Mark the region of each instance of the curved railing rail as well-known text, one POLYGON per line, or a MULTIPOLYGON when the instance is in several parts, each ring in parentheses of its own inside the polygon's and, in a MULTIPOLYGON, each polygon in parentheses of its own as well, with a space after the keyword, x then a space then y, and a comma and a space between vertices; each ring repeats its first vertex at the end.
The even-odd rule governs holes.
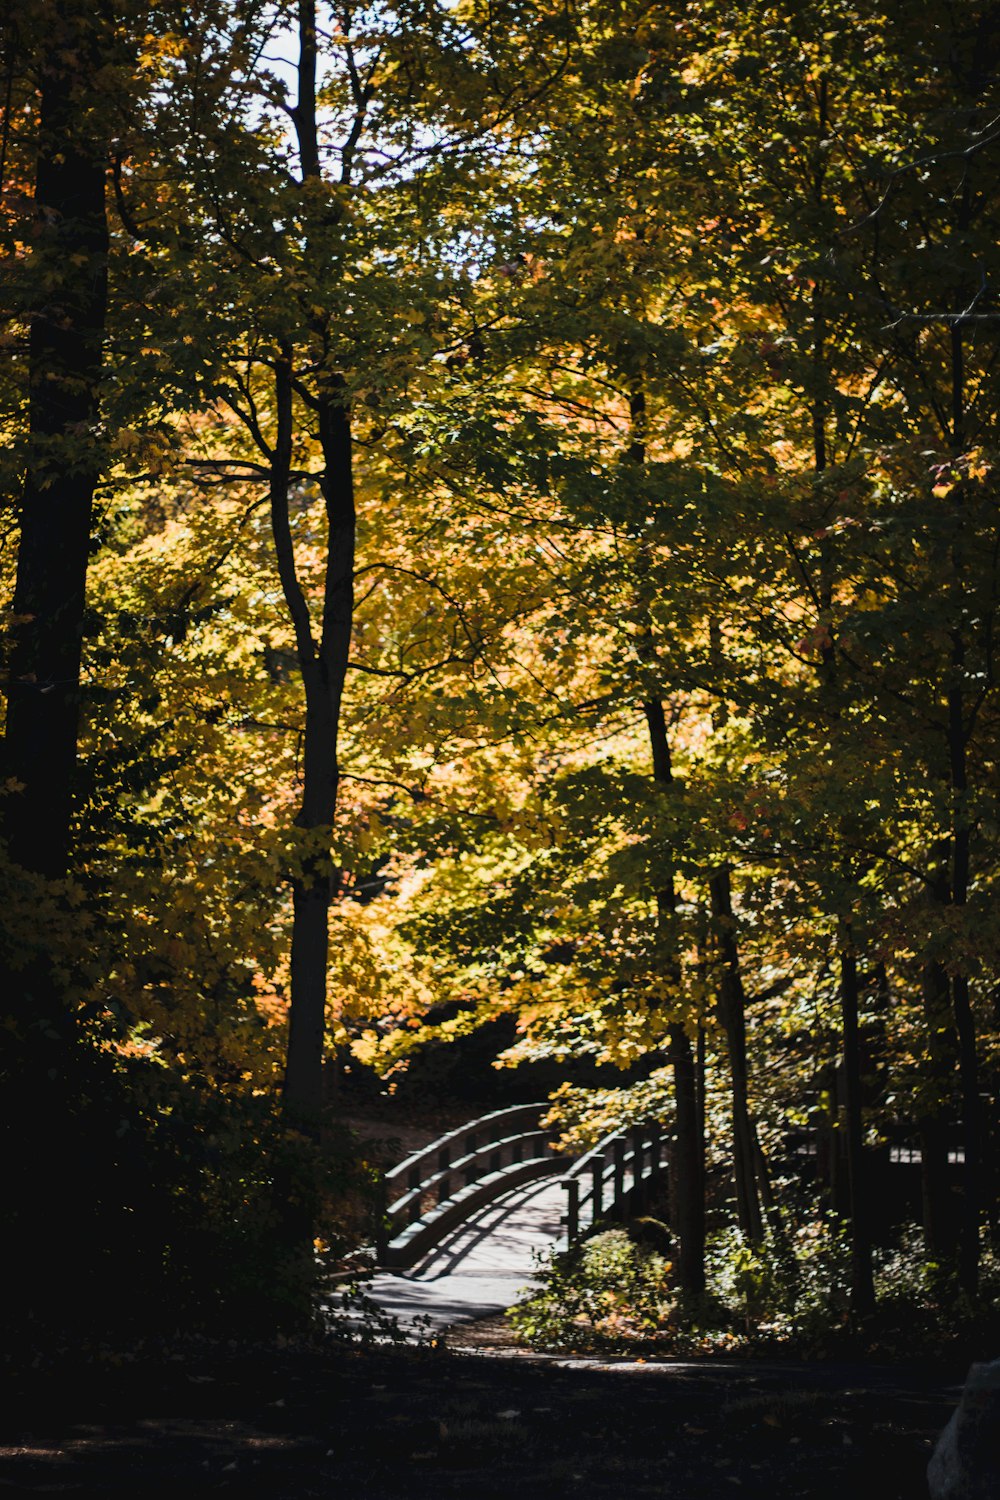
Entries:
POLYGON ((567 1158, 555 1155, 551 1146, 552 1134, 539 1126, 539 1118, 550 1106, 544 1102, 501 1109, 448 1133, 386 1173, 384 1180, 384 1210, 376 1247, 378 1264, 387 1268, 404 1269, 412 1266, 470 1214, 514 1187, 536 1178, 559 1173, 567 1158))
POLYGON ((555 1154, 551 1133, 538 1123, 549 1104, 537 1103, 498 1110, 447 1133, 384 1174, 384 1206, 376 1247, 378 1265, 393 1269, 410 1269, 466 1218, 516 1186, 544 1176, 559 1176, 567 1196, 562 1247, 572 1246, 593 1225, 635 1210, 659 1184, 665 1170, 661 1132, 655 1122, 607 1137, 566 1169, 567 1156, 555 1154))
POLYGON ((561 1185, 567 1194, 563 1248, 574 1245, 585 1231, 604 1219, 616 1218, 641 1206, 652 1190, 659 1186, 665 1173, 664 1144, 659 1125, 653 1121, 606 1137, 572 1165, 562 1178, 561 1185))

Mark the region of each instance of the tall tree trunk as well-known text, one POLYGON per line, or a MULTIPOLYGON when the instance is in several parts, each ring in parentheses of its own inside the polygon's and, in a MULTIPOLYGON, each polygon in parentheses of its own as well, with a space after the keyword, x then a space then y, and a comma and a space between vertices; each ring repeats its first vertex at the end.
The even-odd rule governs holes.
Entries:
MULTIPOLYGON (((726 1036, 730 1068, 733 1129, 733 1159, 738 1218, 741 1231, 750 1243, 759 1243, 765 1238, 758 1185, 759 1148, 749 1107, 749 1077, 746 1040, 746 1001, 733 913, 730 868, 723 865, 709 879, 709 900, 722 969, 718 999, 718 1009, 726 1036)), ((721 659, 722 643, 718 621, 713 617, 709 625, 711 654, 715 660, 721 659)), ((712 713, 713 728, 721 729, 728 722, 728 706, 720 699, 712 713)))
MULTIPOLYGON (((321 399, 319 418, 324 467, 321 482, 328 524, 321 638, 317 657, 304 677, 307 704, 303 767, 303 798, 298 823, 305 831, 323 833, 328 844, 334 823, 339 785, 338 737, 353 622, 353 590, 356 524, 350 417, 342 396, 342 382, 333 382, 321 399)), ((329 912, 339 879, 326 850, 308 860, 293 888, 292 995, 289 1044, 284 1090, 285 1106, 291 1114, 315 1116, 322 1106, 329 912)))
POLYGON ((921 1155, 921 1189, 924 1244, 929 1258, 938 1265, 953 1261, 957 1242, 955 1220, 951 1208, 947 1164, 947 1138, 943 1115, 951 1096, 951 1084, 954 1073, 956 1046, 949 1001, 948 977, 942 965, 936 960, 927 960, 921 972, 921 994, 927 1038, 927 1070, 926 1085, 928 1100, 917 1123, 921 1155))
MULTIPOLYGON (((669 1027, 669 1055, 674 1077, 676 1124, 675 1182, 673 1196, 680 1248, 679 1261, 679 1281, 685 1291, 696 1295, 705 1288, 705 1219, 704 1156, 698 1097, 697 1072, 691 1039, 684 1025, 675 1024, 669 1027)), ((650 741, 654 779, 665 788, 673 785, 673 778, 669 742, 662 700, 652 699, 643 705, 650 741)), ((668 925, 676 910, 676 889, 672 870, 668 870, 656 897, 661 925, 668 925)), ((679 980, 679 965, 674 955, 668 961, 671 977, 679 980)))
MULTIPOLYGON (((841 1063, 843 1076, 846 1147, 846 1202, 851 1238, 851 1306, 857 1316, 867 1316, 875 1310, 875 1299, 862 1122, 859 1023, 859 992, 856 957, 849 922, 840 922, 841 1063)), ((826 474, 830 458, 827 437, 831 388, 827 351, 827 329, 826 288, 818 279, 813 290, 813 388, 812 397, 813 467, 818 480, 826 474)), ((839 708, 833 700, 837 676, 837 662, 833 631, 834 583, 834 554, 828 533, 821 540, 819 595, 822 623, 827 627, 821 649, 821 676, 823 691, 829 696, 832 718, 839 719, 839 708)), ((825 211, 826 198, 827 144, 830 126, 830 94, 828 77, 821 75, 817 85, 817 145, 814 168, 813 195, 818 210, 825 211)), ((836 1203, 838 1157, 835 1132, 833 1167, 836 1203)))
POLYGON ((870 1199, 867 1179, 863 1132, 859 1022, 859 989, 856 959, 850 925, 844 921, 840 925, 840 989, 843 1035, 843 1055, 845 1090, 846 1144, 851 1254, 851 1310, 857 1317, 864 1318, 875 1312, 875 1294, 872 1261, 872 1238, 870 1226, 870 1199))
MULTIPOLYGON (((293 623, 306 703, 301 804, 296 823, 306 836, 305 853, 293 880, 293 918, 289 1036, 283 1092, 285 1115, 300 1125, 315 1126, 322 1114, 330 908, 339 879, 329 854, 339 789, 338 739, 353 620, 356 523, 351 420, 343 373, 334 369, 319 369, 316 394, 307 401, 316 418, 323 461, 320 482, 328 526, 321 623, 317 642, 309 607, 298 580, 289 521, 288 504, 293 435, 293 351, 286 345, 276 367, 275 386, 279 428, 272 465, 272 525, 282 586, 293 623)), ((303 185, 321 177, 317 122, 317 41, 315 0, 299 0, 298 98, 293 112, 303 185)), ((319 318, 314 331, 319 343, 326 344, 325 323, 319 318)))
MULTIPOLYGON (((966 605, 964 544, 962 534, 963 486, 959 483, 954 490, 956 536, 951 550, 952 592, 955 615, 951 630, 951 651, 947 706, 947 741, 952 805, 950 902, 960 909, 967 904, 971 870, 971 847, 965 690, 966 654, 963 617, 966 605)), ((952 1011, 957 1035, 964 1152, 963 1205, 958 1264, 960 1283, 971 1295, 978 1287, 980 1251, 981 1138, 978 1053, 975 1021, 967 975, 959 970, 951 978, 952 1011)), ((965 393, 963 329, 956 321, 951 330, 952 382, 952 448, 957 457, 965 448, 965 393)), ((965 232, 970 218, 970 184, 966 176, 958 227, 965 232)))
MULTIPOLYGON (((691 1039, 683 1025, 670 1026, 668 1052, 674 1079, 676 1131, 672 1201, 680 1248, 678 1272, 681 1286, 687 1293, 698 1294, 705 1288, 705 1207, 703 1118, 699 1105, 698 1071, 691 1039)), ((651 697, 642 705, 648 731, 654 780, 665 788, 671 788, 674 781, 663 701, 659 697, 651 697)), ((632 375, 630 395, 630 444, 626 454, 631 463, 641 468, 646 462, 646 400, 642 380, 632 375)), ((673 868, 668 864, 656 897, 660 928, 668 928, 676 911, 676 891, 673 868)), ((679 984, 680 967, 671 938, 667 976, 679 984)), ((647 599, 641 604, 650 657, 652 653, 652 636, 647 599)))
POLYGON ((16 621, 10 664, 5 744, 6 774, 21 786, 8 801, 5 829, 12 858, 23 867, 53 879, 65 874, 68 861, 80 707, 80 665, 93 498, 103 462, 96 434, 107 303, 108 232, 105 203, 107 144, 101 129, 102 111, 87 90, 107 58, 103 9, 79 0, 49 8, 52 33, 40 71, 39 139, 35 188, 36 220, 30 265, 37 289, 29 340, 29 439, 13 610, 16 621))
POLYGON ((349 418, 345 408, 334 406, 334 396, 321 414, 321 443, 325 460, 321 484, 329 525, 321 631, 316 643, 309 608, 297 576, 289 518, 289 478, 292 430, 292 383, 290 350, 276 367, 275 383, 278 429, 271 474, 271 517, 279 574, 293 623, 306 702, 301 805, 295 824, 307 835, 302 862, 293 879, 293 917, 289 1035, 283 1095, 286 1114, 300 1124, 316 1124, 323 1109, 323 1070, 330 908, 338 878, 331 861, 330 847, 339 787, 338 733, 352 627, 355 517, 349 418))
POLYGON ((745 996, 734 929, 729 869, 722 869, 711 877, 709 885, 711 905, 723 967, 719 991, 719 1009, 726 1035, 731 1074, 734 1163, 738 1216, 741 1231, 751 1243, 759 1243, 765 1237, 757 1181, 757 1164, 753 1123, 750 1115, 745 1012, 745 996))

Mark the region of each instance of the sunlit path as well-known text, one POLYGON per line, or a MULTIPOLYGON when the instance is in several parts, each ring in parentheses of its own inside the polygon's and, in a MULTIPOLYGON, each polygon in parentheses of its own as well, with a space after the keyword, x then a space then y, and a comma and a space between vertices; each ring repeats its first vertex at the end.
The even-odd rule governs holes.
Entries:
POLYGON ((497 1314, 513 1304, 532 1276, 534 1252, 546 1250, 561 1234, 566 1195, 559 1182, 549 1181, 512 1190, 466 1221, 410 1272, 379 1272, 364 1290, 383 1311, 397 1317, 404 1329, 418 1316, 427 1318, 430 1329, 442 1329, 456 1323, 497 1314))

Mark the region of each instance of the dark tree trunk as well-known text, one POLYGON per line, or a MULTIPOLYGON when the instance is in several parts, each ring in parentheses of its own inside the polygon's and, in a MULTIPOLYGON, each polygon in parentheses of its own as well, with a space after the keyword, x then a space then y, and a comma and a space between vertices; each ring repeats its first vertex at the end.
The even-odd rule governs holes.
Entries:
POLYGON ((729 871, 725 868, 712 876, 709 887, 712 910, 723 967, 719 991, 719 1010, 726 1035, 731 1075, 733 1124, 734 1171, 739 1222, 742 1233, 751 1243, 759 1243, 764 1237, 762 1216, 757 1183, 757 1168, 754 1131, 750 1113, 746 1038, 745 999, 734 927, 729 871))
MULTIPOLYGON (((684 1291, 696 1295, 705 1288, 705 1221, 704 1154, 694 1051, 687 1031, 681 1024, 669 1027, 669 1055, 674 1077, 676 1124, 675 1180, 672 1195, 679 1242, 679 1281, 684 1291)), ((643 704, 648 729, 655 780, 666 788, 674 784, 664 707, 658 698, 643 704)), ((676 909, 676 891, 672 869, 668 869, 664 881, 656 896, 661 925, 668 924, 676 909)), ((673 978, 679 977, 679 966, 675 956, 668 959, 673 978)))
POLYGON ((321 443, 325 463, 321 481, 329 527, 321 632, 316 644, 309 609, 297 577, 288 512, 292 422, 292 382, 289 352, 276 368, 275 384, 278 427, 271 476, 271 516, 279 574, 295 630, 296 646, 306 700, 302 800, 296 824, 308 837, 300 868, 293 879, 293 918, 289 1036, 283 1096, 286 1113, 300 1123, 317 1122, 322 1112, 329 913, 337 877, 329 853, 339 787, 338 732, 352 626, 355 519, 349 418, 345 409, 335 407, 333 396, 321 416, 321 443))
MULTIPOLYGON (((343 376, 338 370, 319 370, 316 393, 306 402, 316 419, 323 462, 320 480, 328 527, 321 624, 317 643, 309 608, 297 576, 288 512, 293 423, 293 353, 287 346, 275 370, 279 429, 272 465, 272 523, 281 582, 293 623, 306 702, 302 801, 296 823, 307 837, 305 854, 293 880, 293 918, 289 1036, 283 1094, 284 1113, 295 1123, 313 1128, 321 1117, 324 1100, 324 1060, 330 908, 339 879, 329 854, 339 789, 338 737, 352 630, 356 528, 351 419, 343 376)), ((316 112, 317 54, 315 0, 298 0, 299 46, 298 97, 293 116, 298 140, 303 184, 321 176, 316 112)), ((326 342, 322 318, 314 329, 318 342, 326 342)))
POLYGON ((857 1317, 866 1318, 875 1312, 875 1294, 872 1263, 872 1240, 870 1226, 870 1199, 867 1179, 863 1132, 859 1022, 859 989, 856 960, 849 923, 841 925, 840 990, 843 1033, 843 1057, 845 1096, 846 1147, 851 1253, 851 1310, 857 1317))
POLYGON ((669 1054, 674 1076, 677 1139, 675 1201, 676 1224, 679 1242, 679 1282, 685 1293, 698 1294, 705 1290, 705 1215, 703 1166, 704 1156, 698 1105, 695 1057, 690 1037, 682 1025, 670 1027, 669 1054))
MULTIPOLYGON (((303 798, 298 826, 329 839, 335 819, 339 780, 338 743, 341 708, 347 672, 353 617, 353 587, 355 548, 355 513, 350 418, 336 391, 321 402, 320 433, 324 462, 322 484, 329 529, 328 534, 321 637, 318 656, 303 675, 307 704, 303 768, 303 798)), ((316 1117, 323 1104, 323 1063, 330 906, 339 877, 325 851, 306 862, 302 877, 295 882, 293 893, 292 992, 289 1044, 284 1090, 285 1109, 299 1117, 316 1117)))
MULTIPOLYGON (((760 1151, 749 1106, 749 1077, 746 1036, 746 1002, 733 912, 730 870, 726 865, 711 876, 709 882, 709 900, 722 969, 718 999, 718 1010, 726 1036, 730 1065, 733 1129, 733 1159, 738 1218, 741 1231, 750 1243, 760 1243, 764 1237, 761 1203, 762 1193, 758 1188, 758 1170, 760 1151)), ((713 617, 710 623, 710 643, 713 659, 722 659, 722 641, 718 621, 713 617)), ((720 730, 728 722, 728 707, 723 699, 712 710, 713 727, 720 730)))
POLYGON ((957 1241, 955 1217, 951 1205, 947 1165, 947 1137, 943 1115, 950 1098, 956 1050, 950 1010, 948 977, 938 961, 928 961, 923 967, 921 982, 924 1017, 927 1034, 927 1105, 918 1122, 921 1157, 921 1183, 924 1242, 928 1256, 936 1263, 945 1264, 954 1259, 957 1241))
MULTIPOLYGON (((971 844, 967 744, 965 611, 967 607, 963 510, 965 501, 961 483, 954 489, 955 537, 951 552, 953 611, 947 714, 948 755, 952 805, 950 902, 960 909, 967 904, 971 870, 971 844)), ((981 1138, 978 1046, 968 976, 958 971, 951 977, 951 1005, 958 1045, 958 1061, 964 1149, 963 1203, 958 1256, 959 1279, 965 1291, 973 1295, 978 1287, 980 1251, 981 1165, 981 1138)), ((958 322, 951 329, 952 449, 959 456, 965 448, 965 390, 963 329, 958 322)), ((958 226, 964 232, 969 226, 971 197, 969 179, 965 177, 958 226)))
POLYGON ((13 610, 17 620, 10 661, 5 743, 6 772, 22 789, 9 799, 5 828, 12 858, 23 867, 50 878, 64 876, 68 863, 80 706, 80 670, 85 596, 94 492, 103 462, 96 434, 107 302, 106 141, 102 138, 100 108, 86 91, 105 60, 104 24, 99 8, 76 1, 51 10, 54 30, 40 74, 41 91, 35 200, 36 214, 31 266, 38 290, 31 318, 29 353, 29 439, 13 610))
MULTIPOLYGON (((682 1289, 695 1295, 705 1290, 705 1208, 703 1114, 699 1104, 699 1082, 692 1041, 683 1025, 670 1026, 668 1053, 674 1076, 676 1128, 676 1148, 673 1154, 674 1172, 671 1194, 674 1221, 680 1244, 679 1277, 682 1289)), ((643 705, 648 731, 654 781, 668 790, 674 783, 665 712, 660 697, 650 697, 643 705)), ((638 467, 645 465, 647 409, 644 389, 640 378, 631 377, 630 414, 631 441, 627 453, 629 461, 638 467)), ((668 928, 676 910, 676 892, 673 869, 668 860, 656 898, 660 930, 668 928)), ((667 962, 671 978, 679 982, 680 970, 673 939, 669 938, 667 962)), ((644 602, 643 611, 650 648, 652 644, 648 615, 648 600, 644 602)))

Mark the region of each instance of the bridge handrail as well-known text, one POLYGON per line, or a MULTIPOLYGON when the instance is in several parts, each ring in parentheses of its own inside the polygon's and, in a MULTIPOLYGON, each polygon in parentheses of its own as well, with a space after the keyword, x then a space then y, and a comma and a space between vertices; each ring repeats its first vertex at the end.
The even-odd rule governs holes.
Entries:
POLYGON ((550 1132, 540 1129, 522 1132, 486 1143, 463 1156, 441 1165, 433 1172, 388 1205, 387 1212, 393 1217, 418 1206, 428 1192, 437 1190, 439 1198, 449 1195, 451 1177, 465 1178, 465 1186, 476 1180, 480 1174, 478 1169, 495 1170, 499 1167, 499 1158, 505 1150, 509 1152, 512 1164, 523 1159, 523 1150, 518 1151, 519 1147, 529 1146, 531 1155, 545 1154, 535 1149, 538 1144, 546 1145, 550 1138, 550 1132))
POLYGON ((607 1215, 618 1214, 629 1200, 640 1196, 645 1183, 655 1183, 663 1172, 661 1128, 658 1122, 653 1121, 606 1136, 574 1163, 561 1179, 561 1185, 567 1193, 565 1243, 571 1247, 580 1237, 581 1211, 589 1206, 591 1226, 607 1215), (581 1182, 589 1174, 590 1188, 581 1194, 581 1182), (605 1204, 605 1186, 611 1189, 610 1201, 605 1204), (631 1180, 627 1187, 626 1178, 630 1176, 631 1180))
MULTIPOLYGON (((548 1108, 547 1102, 507 1107, 453 1129, 428 1144, 385 1173, 384 1180, 388 1186, 405 1175, 409 1178, 422 1162, 435 1156, 440 1157, 440 1153, 458 1139, 471 1135, 478 1137, 483 1128, 491 1129, 496 1122, 511 1124, 516 1116, 530 1117, 536 1121, 542 1112, 548 1108)), ((502 1137, 492 1137, 484 1145, 502 1137)), ((502 1131, 500 1136, 506 1136, 508 1132, 502 1131)))
POLYGON ((547 1102, 503 1108, 449 1131, 387 1172, 383 1179, 383 1209, 376 1237, 378 1263, 405 1268, 434 1246, 471 1208, 482 1206, 517 1185, 560 1170, 563 1162, 549 1152, 550 1133, 539 1126, 539 1118, 549 1107, 547 1102), (533 1128, 517 1129, 519 1122, 527 1122, 533 1128), (428 1194, 437 1201, 425 1207, 428 1194))
POLYGON ((581 1236, 581 1210, 589 1227, 641 1200, 647 1184, 655 1184, 663 1170, 661 1128, 656 1121, 609 1134, 567 1168, 552 1150, 551 1133, 540 1126, 539 1119, 549 1107, 547 1102, 504 1108, 447 1132, 385 1174, 383 1208, 376 1246, 379 1264, 401 1269, 413 1265, 466 1217, 516 1186, 546 1175, 557 1175, 567 1196, 565 1244, 572 1246, 581 1236), (526 1120, 532 1128, 516 1128, 526 1120))

